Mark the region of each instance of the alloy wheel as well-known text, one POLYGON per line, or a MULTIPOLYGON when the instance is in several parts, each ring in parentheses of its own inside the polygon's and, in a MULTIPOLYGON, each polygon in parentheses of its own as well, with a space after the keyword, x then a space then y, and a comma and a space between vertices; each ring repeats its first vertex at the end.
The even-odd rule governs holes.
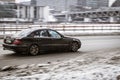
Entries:
POLYGON ((32 45, 29 50, 29 52, 30 54, 35 56, 36 55, 39 53, 39 47, 36 45, 32 45))
POLYGON ((78 50, 79 46, 77 42, 73 42, 71 46, 71 51, 76 52, 78 50))

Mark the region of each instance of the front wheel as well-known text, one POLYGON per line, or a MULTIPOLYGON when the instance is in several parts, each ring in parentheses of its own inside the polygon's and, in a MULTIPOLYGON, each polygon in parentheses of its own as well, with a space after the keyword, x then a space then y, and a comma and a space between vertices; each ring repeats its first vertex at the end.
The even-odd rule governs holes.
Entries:
POLYGON ((77 51, 79 48, 79 44, 77 42, 73 42, 71 45, 71 51, 73 52, 77 52, 77 51))
POLYGON ((31 45, 29 49, 29 54, 35 56, 39 53, 39 47, 36 45, 31 45))

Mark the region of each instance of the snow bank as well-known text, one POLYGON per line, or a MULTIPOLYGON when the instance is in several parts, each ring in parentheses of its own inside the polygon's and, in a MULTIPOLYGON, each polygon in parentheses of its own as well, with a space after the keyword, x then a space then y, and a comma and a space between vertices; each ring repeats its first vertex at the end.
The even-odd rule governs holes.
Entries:
MULTIPOLYGON (((63 70, 64 71, 57 72, 53 72, 55 71, 51 72, 42 74, 38 74, 30 76, 20 77, 7 77, 1 79, 4 80, 9 80, 7 79, 12 80, 29 80, 27 79, 36 80, 117 80, 117 76, 120 75, 120 67, 115 66, 111 65, 95 65, 97 66, 92 66, 84 69, 72 71, 67 71, 67 72, 63 70)), ((75 66, 78 67, 80 66, 75 66)))

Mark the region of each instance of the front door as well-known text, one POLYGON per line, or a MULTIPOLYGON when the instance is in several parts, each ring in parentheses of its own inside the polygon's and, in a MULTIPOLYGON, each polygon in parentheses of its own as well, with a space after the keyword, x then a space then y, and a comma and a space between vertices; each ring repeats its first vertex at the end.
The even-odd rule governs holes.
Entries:
POLYGON ((64 37, 60 34, 57 32, 53 30, 48 30, 49 35, 50 39, 51 44, 50 42, 52 48, 56 50, 60 49, 58 50, 62 49, 66 49, 64 48, 68 47, 69 44, 68 41, 66 41, 64 37))

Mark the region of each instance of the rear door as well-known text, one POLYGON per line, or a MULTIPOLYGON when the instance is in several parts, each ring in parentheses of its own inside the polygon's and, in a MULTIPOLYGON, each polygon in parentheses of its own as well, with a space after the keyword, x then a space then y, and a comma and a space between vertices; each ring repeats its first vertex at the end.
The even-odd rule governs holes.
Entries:
POLYGON ((35 31, 29 35, 30 37, 29 36, 29 40, 32 44, 36 44, 39 45, 40 49, 43 50, 49 50, 50 48, 50 40, 49 39, 47 30, 42 29, 40 30, 35 31))
POLYGON ((45 30, 41 30, 39 33, 40 37, 40 42, 39 42, 42 49, 47 50, 51 50, 52 49, 51 45, 51 41, 49 37, 49 35, 46 29, 45 30))

